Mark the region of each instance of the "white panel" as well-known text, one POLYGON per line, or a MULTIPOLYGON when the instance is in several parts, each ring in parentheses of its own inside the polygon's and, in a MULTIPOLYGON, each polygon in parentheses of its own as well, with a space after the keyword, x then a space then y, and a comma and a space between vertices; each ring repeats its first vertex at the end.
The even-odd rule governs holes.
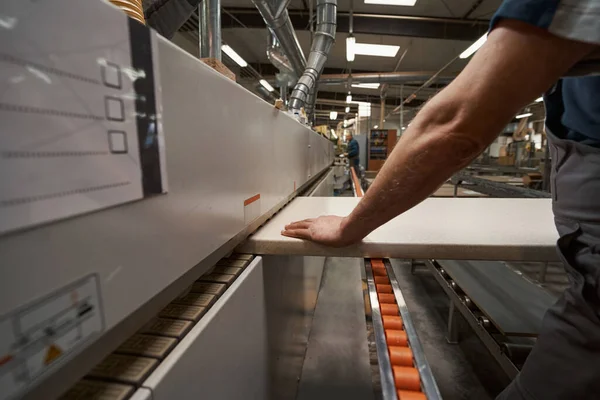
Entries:
POLYGON ((149 389, 145 388, 138 388, 128 400, 152 400, 155 398, 152 396, 152 392, 149 389))
MULTIPOLYGON (((328 141, 233 82, 198 61, 159 36, 157 45, 163 108, 161 117, 165 134, 166 167, 169 178, 169 193, 28 230, 0 235, 0 318, 19 308, 91 274, 97 274, 104 305, 105 336, 93 336, 84 346, 93 345, 86 353, 77 355, 77 362, 67 364, 67 359, 59 359, 52 364, 53 372, 45 376, 45 386, 36 389, 48 396, 57 388, 64 389, 107 353, 188 284, 243 239, 250 229, 245 216, 244 201, 260 193, 260 208, 250 210, 250 217, 277 211, 309 178, 309 171, 320 172, 333 161, 332 156, 316 158, 318 165, 309 166, 309 140, 317 141, 320 150, 331 147, 328 141)), ((84 4, 90 9, 73 20, 96 22, 96 17, 105 11, 121 24, 126 24, 127 18, 113 7, 99 1, 82 3, 76 0, 51 0, 36 3, 12 0, 14 4, 29 6, 32 14, 43 11, 48 3, 59 13, 65 13, 72 4, 84 4)), ((83 22, 76 29, 70 24, 59 24, 46 13, 41 13, 43 22, 52 24, 63 35, 94 35, 83 22)), ((39 129, 43 124, 32 124, 31 129, 39 129)), ((107 78, 112 83, 114 78, 109 71, 107 78)), ((88 51, 82 51, 81 56, 84 60, 88 51)), ((47 50, 40 47, 35 50, 42 53, 47 50)), ((129 41, 121 35, 118 40, 129 41)))
POLYGON ((267 399, 268 385, 267 336, 262 259, 258 256, 244 271, 226 292, 210 309, 142 385, 144 387, 151 389, 155 400, 188 399, 235 400, 267 399))
POLYGON ((7 0, 2 3, 2 18, 15 22, 0 34, 0 82, 4 82, 0 108, 2 127, 0 134, 0 233, 96 210, 142 198, 143 194, 134 91, 134 82, 145 77, 143 70, 133 74, 127 19, 125 15, 99 2, 87 5, 76 0, 53 0, 41 2, 7 0), (59 28, 70 24, 75 19, 86 28, 88 35, 74 34, 71 30, 59 28))
POLYGON ((334 175, 334 170, 332 167, 328 173, 321 179, 317 185, 313 190, 307 197, 333 197, 334 193, 334 184, 335 180, 334 175))
POLYGON ((345 248, 332 248, 282 236, 280 232, 287 223, 321 215, 348 215, 360 200, 356 198, 299 197, 294 200, 238 248, 239 251, 257 254, 284 254, 365 257, 414 258, 419 259, 430 258, 451 259, 552 261, 557 259, 555 244, 558 236, 555 228, 550 199, 433 198, 428 199, 374 231, 359 244, 345 248))

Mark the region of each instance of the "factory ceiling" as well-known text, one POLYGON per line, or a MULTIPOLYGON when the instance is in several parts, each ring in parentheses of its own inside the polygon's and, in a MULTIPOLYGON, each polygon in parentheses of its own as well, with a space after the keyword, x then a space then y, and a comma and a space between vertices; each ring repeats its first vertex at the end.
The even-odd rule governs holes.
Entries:
MULTIPOLYGON (((365 4, 363 0, 338 0, 338 26, 335 44, 326 64, 324 73, 331 74, 354 72, 431 71, 437 71, 462 52, 486 32, 490 19, 502 0, 417 0, 415 6, 392 6, 365 4), (354 12, 353 26, 356 42, 400 46, 397 56, 389 58, 357 55, 353 63, 346 61, 346 40, 349 29, 349 15, 351 4, 354 12)), ((222 0, 222 38, 259 73, 267 79, 272 78, 276 71, 270 64, 266 54, 267 32, 264 22, 250 0, 222 0)), ((300 44, 305 54, 309 53, 311 38, 309 19, 310 0, 291 0, 289 10, 300 44)), ((197 55, 197 32, 198 16, 195 12, 173 40, 197 55)), ((419 86, 419 82, 412 82, 401 90, 399 86, 390 86, 387 102, 390 106, 400 103, 402 98, 406 98, 419 86)), ((348 89, 345 85, 320 85, 319 90, 321 99, 343 99, 348 89)), ((353 95, 378 104, 380 93, 377 89, 351 88, 353 95)), ((434 85, 433 89, 421 91, 411 106, 419 106, 444 85, 434 85)), ((239 82, 256 78, 225 58, 225 62, 237 74, 239 82)), ((468 60, 456 59, 444 73, 456 74, 464 68, 468 60)))

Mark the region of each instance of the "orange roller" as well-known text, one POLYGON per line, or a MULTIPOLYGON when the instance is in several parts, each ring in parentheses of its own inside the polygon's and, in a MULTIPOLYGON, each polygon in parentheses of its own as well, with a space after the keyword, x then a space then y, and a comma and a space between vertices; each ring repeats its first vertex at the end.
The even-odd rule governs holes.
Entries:
POLYGON ((420 379, 418 371, 416 368, 401 366, 393 366, 393 373, 395 381, 396 388, 399 390, 407 390, 420 391, 420 379))
POLYGON ((426 400, 426 396, 421 392, 413 391, 409 391, 399 390, 398 389, 397 394, 399 400, 426 400))
POLYGON ((381 284, 376 284, 376 291, 379 293, 387 293, 392 294, 393 292, 392 287, 391 285, 381 284))
POLYGON ((374 280, 375 284, 389 284, 390 282, 388 277, 386 276, 374 276, 374 280))
POLYGON ((391 315, 396 316, 399 314, 399 310, 397 305, 396 304, 392 304, 382 303, 384 304, 380 304, 380 307, 382 315, 391 315))
POLYGON ((385 268, 385 266, 383 262, 383 260, 379 259, 371 259, 371 265, 373 268, 378 267, 385 268))
POLYGON ((375 268, 372 268, 373 274, 375 276, 386 276, 387 278, 387 270, 384 268, 379 267, 375 268))
POLYGON ((396 302, 395 296, 392 294, 384 293, 380 293, 378 294, 379 302, 382 303, 395 304, 396 302))
POLYGON ((403 324, 402 320, 400 316, 392 315, 383 315, 383 321, 384 329, 402 330, 403 328, 403 324))
POLYGON ((407 346, 408 344, 407 336, 405 331, 389 329, 385 329, 385 333, 386 339, 388 346, 407 346))
POLYGON ((413 365, 413 355, 411 350, 409 347, 397 346, 389 346, 388 348, 389 350, 390 360, 393 366, 394 365, 412 367, 413 365))

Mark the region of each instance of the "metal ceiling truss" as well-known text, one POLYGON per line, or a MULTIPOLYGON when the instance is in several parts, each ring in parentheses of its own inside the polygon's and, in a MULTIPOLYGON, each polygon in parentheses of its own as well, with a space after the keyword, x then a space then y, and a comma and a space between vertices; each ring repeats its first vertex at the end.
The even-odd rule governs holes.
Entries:
MULTIPOLYGON (((439 18, 412 16, 354 13, 353 18, 353 33, 429 38, 470 41, 474 41, 487 31, 489 20, 477 20, 454 18, 439 18)), ((259 12, 253 8, 228 8, 222 15, 222 29, 244 26, 251 28, 265 28, 265 23, 259 12)), ((310 30, 309 14, 302 10, 289 10, 289 15, 295 30, 310 30)), ((337 18, 337 33, 349 33, 349 13, 339 12, 337 18)), ((197 29, 196 23, 184 24, 181 30, 197 29)))

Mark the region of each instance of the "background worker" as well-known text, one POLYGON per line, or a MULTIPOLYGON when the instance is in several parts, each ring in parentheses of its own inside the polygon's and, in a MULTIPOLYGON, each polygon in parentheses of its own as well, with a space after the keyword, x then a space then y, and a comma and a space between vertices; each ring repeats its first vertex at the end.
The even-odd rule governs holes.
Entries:
POLYGON ((600 62, 600 0, 505 0, 493 20, 487 41, 458 77, 446 88, 426 104, 407 129, 368 191, 350 215, 345 217, 327 216, 296 222, 285 227, 284 235, 314 241, 333 246, 347 246, 358 242, 376 228, 421 202, 457 171, 467 166, 486 149, 518 111, 543 93, 547 112, 546 126, 552 158, 552 177, 553 209, 560 238, 557 243, 559 254, 569 275, 571 286, 547 312, 536 344, 518 376, 498 398, 503 399, 581 399, 598 398, 600 391, 600 100, 600 77, 583 77, 559 79, 568 73, 586 68, 597 68, 600 62))
POLYGON ((354 168, 357 175, 360 173, 358 169, 359 165, 359 145, 357 141, 353 137, 352 133, 346 133, 345 138, 347 142, 347 156, 349 159, 349 163, 350 167, 354 168))

